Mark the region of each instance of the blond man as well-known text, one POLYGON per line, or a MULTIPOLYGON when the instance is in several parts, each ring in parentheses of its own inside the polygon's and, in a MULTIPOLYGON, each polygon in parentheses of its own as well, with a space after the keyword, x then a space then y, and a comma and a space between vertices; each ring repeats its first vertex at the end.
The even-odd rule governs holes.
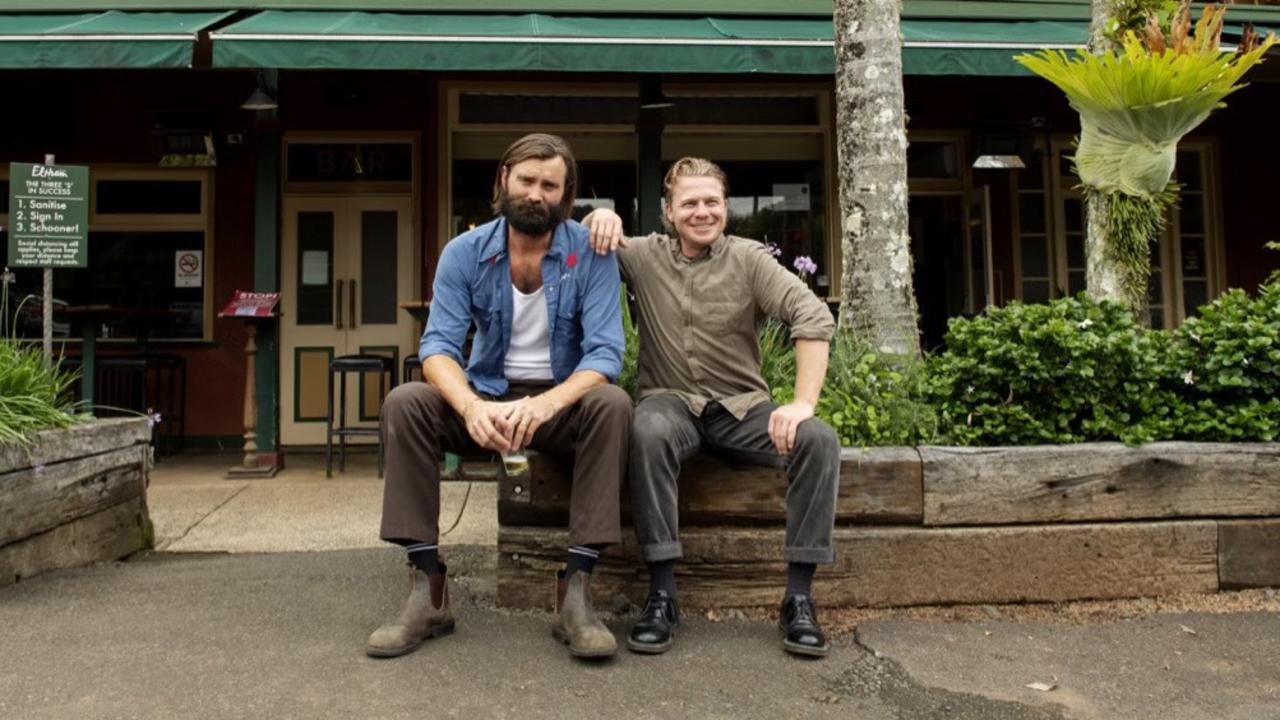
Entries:
POLYGON ((704 449, 738 461, 785 468, 789 478, 785 552, 789 571, 780 617, 784 650, 798 654, 823 656, 830 647, 818 622, 810 587, 817 564, 834 562, 832 539, 839 472, 839 442, 834 430, 813 415, 825 375, 834 322, 827 306, 798 278, 783 268, 759 241, 726 235, 728 179, 711 160, 686 157, 675 162, 665 177, 664 223, 670 233, 628 239, 622 236, 620 218, 609 210, 597 210, 584 219, 598 253, 616 249, 623 278, 636 296, 640 342, 638 402, 632 421, 629 473, 632 516, 644 560, 649 568, 650 591, 642 617, 631 630, 627 646, 638 653, 661 653, 670 648, 679 616, 673 565, 683 555, 679 538, 677 478, 683 462, 704 449), (766 316, 788 324, 796 349, 797 375, 793 402, 780 406, 772 402, 761 372, 757 330, 766 316))

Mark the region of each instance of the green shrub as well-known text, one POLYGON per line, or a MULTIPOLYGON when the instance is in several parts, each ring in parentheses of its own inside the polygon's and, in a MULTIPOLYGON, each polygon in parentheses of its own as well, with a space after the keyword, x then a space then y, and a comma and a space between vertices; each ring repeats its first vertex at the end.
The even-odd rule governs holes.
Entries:
POLYGON ((946 351, 929 359, 930 393, 939 415, 941 441, 958 445, 1017 445, 1112 440, 1135 443, 1170 437, 1175 423, 1169 415, 1177 400, 1168 386, 1167 335, 1137 328, 1131 315, 1120 303, 1095 301, 1084 293, 1045 304, 1014 304, 992 309, 973 319, 952 319, 946 338, 946 351))
MULTIPOLYGON (((868 341, 850 332, 839 331, 832 341, 827 376, 814 414, 835 428, 842 445, 862 447, 896 445, 912 445, 929 442, 933 439, 936 427, 936 414, 927 402, 925 367, 917 360, 878 352, 868 341)), ((762 369, 775 401, 783 405, 794 398, 795 354, 789 340, 789 331, 780 323, 771 320, 761 331, 762 369)))
POLYGON ((1261 286, 1255 298, 1235 288, 1199 309, 1198 317, 1188 318, 1176 332, 1171 345, 1167 381, 1177 392, 1181 401, 1178 437, 1188 439, 1210 441, 1250 440, 1274 440, 1280 437, 1280 282, 1261 286))

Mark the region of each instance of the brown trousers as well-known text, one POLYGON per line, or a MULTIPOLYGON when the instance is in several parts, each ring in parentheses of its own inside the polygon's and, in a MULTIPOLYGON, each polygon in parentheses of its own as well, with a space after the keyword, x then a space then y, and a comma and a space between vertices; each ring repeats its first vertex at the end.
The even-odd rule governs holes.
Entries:
MULTIPOLYGON (((398 386, 387 396, 382 413, 386 460, 381 539, 398 544, 437 543, 439 538, 440 483, 438 470, 445 452, 472 454, 491 452, 479 447, 471 438, 462 419, 435 388, 421 381, 398 386)), ((620 486, 626 470, 632 408, 629 396, 615 385, 594 386, 574 406, 563 409, 536 431, 530 448, 571 461, 573 470, 568 542, 575 545, 620 543, 620 486)), ((544 384, 512 384, 502 401, 534 395, 551 386, 544 384)))

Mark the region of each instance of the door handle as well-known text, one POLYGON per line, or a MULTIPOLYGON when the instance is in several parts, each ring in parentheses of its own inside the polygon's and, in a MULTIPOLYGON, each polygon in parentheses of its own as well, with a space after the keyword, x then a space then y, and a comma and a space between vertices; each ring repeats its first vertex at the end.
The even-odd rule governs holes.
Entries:
POLYGON ((356 298, 357 294, 357 284, 355 279, 349 280, 350 302, 350 309, 349 328, 354 330, 357 326, 356 298))
POLYGON ((344 282, 341 278, 336 281, 336 302, 335 325, 335 329, 343 330, 343 322, 342 318, 343 310, 343 288, 344 282))

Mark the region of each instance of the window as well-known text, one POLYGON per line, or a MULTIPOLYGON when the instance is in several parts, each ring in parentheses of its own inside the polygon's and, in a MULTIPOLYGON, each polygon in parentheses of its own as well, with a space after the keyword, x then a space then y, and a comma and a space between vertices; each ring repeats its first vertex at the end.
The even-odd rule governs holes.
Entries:
MULTIPOLYGON (((211 183, 209 170, 179 170, 92 168, 87 269, 56 269, 53 275, 55 310, 54 334, 63 337, 79 337, 79 329, 59 318, 56 309, 64 305, 106 304, 119 309, 119 317, 106 320, 98 327, 99 338, 110 339, 147 337, 170 340, 199 340, 211 338, 211 183)), ((16 282, 9 292, 12 307, 28 295, 39 298, 42 293, 42 271, 38 268, 15 269, 16 282)), ((13 329, 22 336, 37 336, 42 332, 38 301, 27 304, 13 329)), ((7 236, 0 231, 0 245, 7 254, 7 236)), ((0 215, 0 227, 7 224, 7 215, 0 215)))
MULTIPOLYGON (((1023 301, 1038 302, 1086 290, 1085 238, 1087 221, 1085 201, 1072 165, 1070 140, 1061 137, 1050 144, 1048 154, 1041 143, 1023 170, 1018 172, 1015 235, 1015 261, 1020 272, 1019 291, 1023 301)), ((1210 221, 1214 199, 1210 180, 1213 146, 1208 141, 1186 141, 1179 147, 1175 180, 1183 186, 1178 206, 1170 212, 1165 233, 1150 243, 1151 273, 1149 288, 1150 323, 1153 328, 1174 327, 1219 291, 1216 273, 1219 235, 1210 221)))
MULTIPOLYGON (((807 255, 819 264, 819 274, 811 281, 819 295, 835 294, 839 256, 828 225, 834 221, 827 209, 833 200, 832 142, 830 138, 831 86, 783 84, 771 89, 757 84, 667 84, 662 89, 675 105, 664 113, 665 127, 662 139, 663 170, 682 155, 712 158, 726 170, 730 187, 728 232, 775 243, 784 250, 781 259, 788 268, 796 256, 807 255)), ((610 207, 622 217, 626 232, 635 233, 639 227, 637 195, 637 89, 634 83, 583 83, 580 87, 459 83, 446 88, 441 126, 447 148, 448 192, 441 195, 439 234, 442 242, 493 217, 490 201, 496 161, 505 147, 523 134, 549 127, 570 142, 579 161, 580 182, 573 216, 581 217, 594 207, 610 207)))

